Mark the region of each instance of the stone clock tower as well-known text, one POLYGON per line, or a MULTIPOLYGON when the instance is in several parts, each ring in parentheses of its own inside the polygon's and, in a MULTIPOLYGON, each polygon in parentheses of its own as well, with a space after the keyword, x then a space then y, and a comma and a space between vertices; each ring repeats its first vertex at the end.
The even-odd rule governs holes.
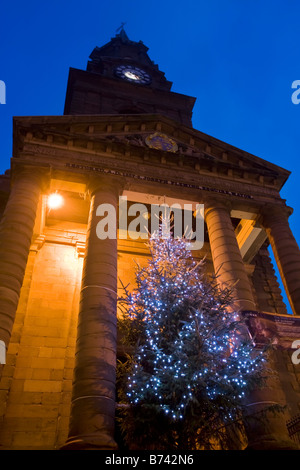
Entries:
POLYGON ((187 126, 191 126, 192 111, 195 99, 178 93, 171 92, 172 83, 166 80, 164 73, 159 70, 158 66, 151 61, 147 53, 148 49, 141 41, 137 43, 129 40, 124 30, 107 44, 99 48, 95 48, 90 56, 86 71, 70 69, 64 114, 100 114, 104 115, 111 114, 160 114, 187 126))
POLYGON ((270 362, 279 374, 265 389, 257 391, 248 401, 249 415, 258 416, 271 403, 286 405, 286 413, 275 417, 267 414, 263 420, 249 428, 243 448, 293 449, 299 436, 300 390, 299 365, 292 362, 293 342, 300 339, 300 252, 287 220, 292 211, 280 196, 280 192, 290 173, 284 169, 194 129, 192 123, 192 114, 195 98, 173 92, 169 81, 148 56, 147 47, 141 42, 131 41, 123 29, 107 44, 92 51, 86 70, 70 69, 63 116, 15 117, 13 127, 13 154, 10 171, 0 177, 0 368, 0 449, 116 449, 115 414, 117 406, 116 361, 118 355, 117 322, 118 279, 133 285, 135 262, 145 263, 149 254, 142 239, 131 236, 119 226, 117 238, 98 239, 96 229, 99 219, 97 207, 107 203, 119 214, 119 196, 126 196, 129 205, 138 202, 147 206, 176 203, 189 204, 193 213, 198 203, 204 204, 205 231, 203 246, 193 253, 197 259, 206 256, 208 272, 218 272, 220 284, 233 286, 237 307, 248 319, 250 329, 260 345, 272 337, 277 346, 270 362), (267 248, 271 245, 291 307, 285 306, 267 248), (53 195, 61 200, 61 206, 50 204, 53 195))

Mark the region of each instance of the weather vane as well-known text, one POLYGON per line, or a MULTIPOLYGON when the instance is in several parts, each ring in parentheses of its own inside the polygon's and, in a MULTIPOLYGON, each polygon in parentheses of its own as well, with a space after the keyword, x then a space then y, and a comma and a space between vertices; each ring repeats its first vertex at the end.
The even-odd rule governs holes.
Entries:
POLYGON ((127 22, 122 22, 120 27, 116 30, 116 32, 120 31, 122 28, 123 30, 123 28, 126 23, 127 22))

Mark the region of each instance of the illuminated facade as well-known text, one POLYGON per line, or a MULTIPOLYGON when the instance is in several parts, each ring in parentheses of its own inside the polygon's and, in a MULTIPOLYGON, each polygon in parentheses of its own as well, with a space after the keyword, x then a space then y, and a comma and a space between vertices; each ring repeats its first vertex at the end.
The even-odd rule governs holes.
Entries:
POLYGON ((118 352, 116 320, 118 279, 133 284, 135 260, 142 263, 148 258, 144 241, 133 237, 101 240, 96 236, 97 206, 108 203, 118 211, 119 196, 126 196, 129 202, 140 202, 146 205, 168 203, 205 204, 205 234, 203 247, 194 254, 198 257, 207 256, 208 269, 219 273, 219 283, 233 283, 239 309, 248 313, 251 326, 263 343, 267 337, 274 337, 278 345, 273 364, 280 376, 268 388, 258 392, 250 405, 255 412, 272 402, 288 405, 286 414, 269 420, 249 434, 249 448, 292 448, 294 441, 289 439, 287 421, 293 419, 296 424, 300 408, 300 366, 291 361, 293 341, 300 339, 300 252, 287 221, 291 211, 279 194, 289 175, 288 171, 200 132, 192 127, 192 112, 195 98, 171 92, 171 84, 148 56, 146 46, 141 42, 130 41, 123 30, 107 44, 92 51, 86 71, 70 69, 64 116, 22 117, 14 119, 13 152, 10 171, 0 178, 0 208, 3 212, 0 229, 0 340, 6 364, 1 366, 0 399, 0 448, 8 449, 115 448, 114 428, 116 399, 115 380, 115 365, 118 352), (267 251, 267 244, 271 244, 292 310, 289 316, 267 251), (54 193, 63 197, 62 205, 51 206, 49 195, 54 193))

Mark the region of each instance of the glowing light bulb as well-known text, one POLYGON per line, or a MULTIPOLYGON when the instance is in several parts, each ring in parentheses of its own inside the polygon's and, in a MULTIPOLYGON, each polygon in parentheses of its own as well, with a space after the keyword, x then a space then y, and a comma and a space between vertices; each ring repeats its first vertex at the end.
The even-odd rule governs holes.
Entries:
POLYGON ((47 200, 47 204, 50 210, 51 209, 57 209, 63 206, 64 202, 64 200, 62 196, 60 194, 56 193, 53 193, 49 195, 47 200))

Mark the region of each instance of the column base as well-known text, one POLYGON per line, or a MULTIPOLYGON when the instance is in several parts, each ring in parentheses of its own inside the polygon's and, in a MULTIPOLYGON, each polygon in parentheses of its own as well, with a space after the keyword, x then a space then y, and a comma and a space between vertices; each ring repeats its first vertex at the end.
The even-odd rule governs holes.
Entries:
POLYGON ((111 450, 115 451, 118 450, 118 446, 112 437, 104 434, 102 435, 97 434, 97 435, 76 436, 67 440, 65 444, 59 450, 111 450))
POLYGON ((265 450, 300 450, 300 448, 296 443, 289 439, 285 440, 284 439, 280 440, 275 439, 273 436, 265 436, 253 442, 248 444, 248 445, 244 450, 248 451, 265 450))
POLYGON ((279 411, 264 410, 252 415, 245 416, 243 421, 244 421, 245 430, 248 442, 245 450, 300 450, 299 445, 289 437, 288 431, 286 425, 286 418, 283 410, 279 411))

